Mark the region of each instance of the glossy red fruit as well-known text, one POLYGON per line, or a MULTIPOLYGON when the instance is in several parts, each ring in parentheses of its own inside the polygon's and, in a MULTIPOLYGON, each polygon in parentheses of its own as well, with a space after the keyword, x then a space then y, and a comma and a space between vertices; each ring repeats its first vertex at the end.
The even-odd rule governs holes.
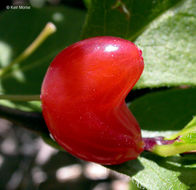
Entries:
POLYGON ((125 104, 125 98, 139 78, 143 70, 144 65, 141 51, 131 42, 120 38, 104 36, 106 37, 100 37, 90 38, 76 43, 66 48, 60 53, 56 57, 51 64, 47 72, 42 85, 41 96, 44 118, 49 129, 55 140, 65 149, 72 154, 82 159, 103 164, 118 164, 137 157, 143 150, 143 145, 140 128, 135 118, 125 104))

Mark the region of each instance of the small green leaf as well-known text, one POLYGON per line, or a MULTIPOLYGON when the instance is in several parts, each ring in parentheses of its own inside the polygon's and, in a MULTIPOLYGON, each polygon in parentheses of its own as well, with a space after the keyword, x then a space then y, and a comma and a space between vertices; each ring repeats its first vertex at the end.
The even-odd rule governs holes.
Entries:
MULTIPOLYGON (((165 157, 187 152, 196 151, 196 116, 183 130, 172 136, 173 137, 171 138, 176 140, 171 144, 164 145, 160 145, 158 144, 153 147, 151 151, 154 153, 165 157)), ((171 139, 170 137, 169 139, 171 139)))

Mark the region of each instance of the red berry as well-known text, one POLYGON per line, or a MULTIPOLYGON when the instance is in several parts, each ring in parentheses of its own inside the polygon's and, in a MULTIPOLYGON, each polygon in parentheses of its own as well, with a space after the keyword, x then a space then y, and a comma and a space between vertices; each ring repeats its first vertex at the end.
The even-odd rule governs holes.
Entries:
POLYGON ((55 140, 66 150, 72 154, 82 159, 103 164, 118 164, 137 157, 143 150, 143 145, 140 128, 135 118, 125 104, 125 98, 130 90, 131 90, 141 75, 144 66, 141 51, 131 42, 120 38, 104 36, 106 37, 100 37, 90 38, 76 43, 66 48, 60 53, 56 57, 51 64, 47 72, 42 85, 41 96, 44 118, 49 129, 55 140))

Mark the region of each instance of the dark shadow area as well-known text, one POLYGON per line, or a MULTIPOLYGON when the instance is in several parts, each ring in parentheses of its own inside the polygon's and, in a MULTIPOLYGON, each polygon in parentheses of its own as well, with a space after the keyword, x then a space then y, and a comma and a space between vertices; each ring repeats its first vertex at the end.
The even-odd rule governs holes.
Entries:
POLYGON ((196 103, 195 99, 196 95, 196 88, 172 88, 174 89, 163 90, 156 92, 149 93, 142 96, 133 101, 129 105, 129 107, 139 123, 141 128, 144 130, 155 131, 175 131, 180 130, 186 126, 192 119, 193 115, 195 115, 196 111, 196 103))
POLYGON ((136 90, 134 89, 130 91, 125 100, 126 102, 127 103, 131 103, 129 102, 133 101, 138 98, 145 95, 146 94, 150 93, 157 92, 169 89, 171 88, 163 87, 159 87, 161 88, 150 88, 138 89, 136 90))

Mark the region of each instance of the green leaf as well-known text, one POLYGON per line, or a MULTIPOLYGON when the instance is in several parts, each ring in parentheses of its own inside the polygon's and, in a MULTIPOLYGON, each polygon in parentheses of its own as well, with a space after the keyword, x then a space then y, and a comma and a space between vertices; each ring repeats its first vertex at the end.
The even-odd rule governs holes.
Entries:
POLYGON ((185 157, 175 156, 167 158, 163 158, 152 154, 148 152, 143 152, 141 156, 136 160, 129 161, 123 164, 114 166, 109 166, 109 168, 128 175, 132 177, 131 179, 136 183, 145 188, 149 190, 189 190, 187 189, 196 190, 196 182, 195 178, 196 174, 196 156, 190 157, 189 156, 185 157))
POLYGON ((145 68, 142 76, 136 86, 136 88, 153 87, 167 86, 190 85, 196 86, 196 56, 195 52, 196 46, 196 0, 185 0, 184 3, 171 9, 159 18, 153 22, 147 30, 137 39, 135 43, 143 50, 143 55, 145 64, 145 68))
MULTIPOLYGON (((43 78, 48 67, 53 58, 63 49, 67 46, 79 40, 80 31, 84 20, 85 12, 80 10, 66 7, 48 7, 48 8, 24 10, 10 10, 1 13, 0 20, 0 66, 2 67, 7 65, 25 50, 34 40, 39 34, 47 23, 51 20, 56 25, 57 29, 56 33, 51 36, 30 56, 19 65, 14 68, 14 72, 4 75, 0 80, 0 93, 6 95, 29 95, 40 94, 40 90, 43 78)), ((10 101, 0 100, 1 104, 17 108, 28 110, 39 110, 41 105, 36 102, 26 102, 10 101)))
POLYGON ((143 135, 148 136, 157 136, 162 135, 166 132, 170 132, 173 133, 177 131, 182 129, 192 118, 196 113, 196 103, 195 99, 196 95, 196 88, 190 88, 186 89, 175 89, 165 90, 158 92, 150 93, 139 98, 138 98, 129 105, 129 107, 134 115, 138 121, 142 130, 143 130, 143 135))
POLYGON ((129 190, 144 190, 144 188, 140 188, 137 183, 136 185, 132 180, 130 180, 129 185, 129 190))
POLYGON ((172 0, 174 1, 166 0, 161 1, 159 0, 150 1, 142 0, 139 1, 135 0, 132 1, 128 0, 88 0, 88 4, 90 4, 88 14, 83 32, 83 38, 106 35, 117 36, 131 40, 136 39, 143 31, 148 24, 162 13, 170 8, 180 2, 179 0, 172 0))
POLYGON ((137 0, 129 1, 131 0, 92 0, 91 3, 83 33, 84 38, 100 35, 107 35, 118 36, 133 41, 142 49, 145 65, 144 71, 139 81, 134 88, 170 86, 187 85, 196 85, 196 56, 195 52, 196 46, 196 0, 172 1, 165 0, 161 1, 157 0, 153 1, 137 0))
POLYGON ((41 106, 41 102, 39 101, 30 101, 26 102, 28 101, 21 102, 17 101, 1 100, 0 101, 0 105, 2 105, 12 108, 21 110, 26 111, 35 111, 40 112, 42 111, 41 106))

